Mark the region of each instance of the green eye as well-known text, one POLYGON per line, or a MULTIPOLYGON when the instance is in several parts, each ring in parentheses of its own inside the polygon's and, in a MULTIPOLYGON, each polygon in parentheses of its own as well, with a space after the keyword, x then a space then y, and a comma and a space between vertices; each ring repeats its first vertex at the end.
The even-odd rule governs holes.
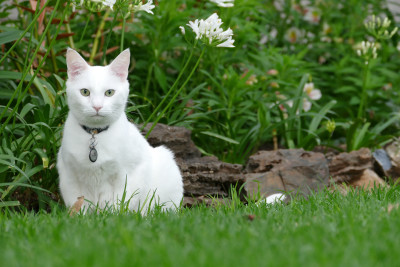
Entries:
POLYGON ((105 92, 105 96, 110 97, 114 95, 115 91, 116 90, 110 89, 105 92))
POLYGON ((89 96, 90 95, 90 91, 89 90, 84 88, 85 89, 81 89, 80 92, 83 96, 89 96))

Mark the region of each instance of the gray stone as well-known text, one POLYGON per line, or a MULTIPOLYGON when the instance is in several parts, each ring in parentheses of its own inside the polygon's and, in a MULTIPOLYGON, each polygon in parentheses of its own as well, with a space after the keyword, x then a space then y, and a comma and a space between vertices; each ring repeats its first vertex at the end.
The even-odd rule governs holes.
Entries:
POLYGON ((388 169, 384 170, 384 176, 393 180, 394 181, 398 180, 400 176, 400 139, 396 139, 385 147, 385 150, 387 154, 390 159, 391 167, 388 169))
POLYGON ((216 157, 202 157, 186 160, 178 159, 177 162, 180 168, 183 178, 185 196, 206 196, 208 195, 216 197, 228 197, 231 186, 239 188, 244 184, 244 177, 241 171, 243 166, 239 164, 232 164, 219 161, 216 157))
POLYGON ((341 182, 349 183, 354 180, 358 180, 366 169, 372 169, 373 165, 373 161, 371 151, 367 148, 361 148, 360 150, 348 152, 341 153, 332 157, 329 162, 329 171, 332 178, 336 183, 343 183, 341 182))
POLYGON ((390 158, 384 149, 378 149, 373 152, 373 157, 375 160, 375 161, 383 173, 391 169, 392 167, 391 159, 390 158))
MULTIPOLYGON (((157 146, 164 145, 173 151, 176 158, 189 159, 194 158, 201 157, 201 153, 194 143, 191 139, 191 131, 183 127, 171 126, 167 125, 158 123, 154 128, 147 139, 150 144, 155 147, 157 146)), ((149 123, 142 131, 143 136, 144 134, 145 136, 152 126, 152 123, 149 123)), ((140 124, 138 128, 141 128, 140 124)))
POLYGON ((322 189, 329 185, 329 174, 328 163, 322 153, 311 152, 300 149, 283 149, 274 151, 260 151, 250 157, 246 167, 246 178, 245 189, 248 195, 257 199, 262 198, 281 191, 301 194, 306 196, 312 192, 322 189))

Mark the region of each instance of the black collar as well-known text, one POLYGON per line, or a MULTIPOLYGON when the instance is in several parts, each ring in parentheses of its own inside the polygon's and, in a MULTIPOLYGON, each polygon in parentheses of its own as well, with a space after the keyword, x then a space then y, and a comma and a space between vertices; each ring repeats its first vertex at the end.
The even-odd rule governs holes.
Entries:
POLYGON ((87 133, 92 135, 93 134, 98 134, 104 131, 108 130, 109 126, 103 127, 105 128, 91 128, 84 125, 81 125, 82 129, 86 131, 87 133))

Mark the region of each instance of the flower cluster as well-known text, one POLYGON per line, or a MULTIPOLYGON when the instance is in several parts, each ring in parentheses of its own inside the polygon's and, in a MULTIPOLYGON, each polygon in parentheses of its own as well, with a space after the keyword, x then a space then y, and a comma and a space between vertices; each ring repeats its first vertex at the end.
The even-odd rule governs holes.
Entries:
POLYGON ((233 7, 234 5, 234 0, 210 0, 210 2, 216 3, 218 6, 223 7, 233 7))
POLYGON ((153 5, 153 0, 149 0, 146 4, 143 4, 141 0, 140 0, 135 3, 135 4, 131 6, 131 10, 135 12, 136 11, 144 11, 151 14, 155 14, 151 10, 155 8, 155 5, 153 5))
MULTIPOLYGON (((196 19, 195 21, 189 21, 188 25, 193 31, 196 35, 196 39, 200 39, 206 44, 210 45, 214 45, 218 47, 233 47, 234 40, 232 39, 233 31, 229 28, 225 31, 220 27, 223 23, 216 13, 215 13, 205 20, 201 19, 200 20, 196 19)), ((179 27, 184 35, 186 33, 183 26, 179 27)))
POLYGON ((93 12, 98 12, 103 10, 109 7, 112 11, 115 6, 123 7, 125 13, 128 13, 140 11, 144 11, 148 13, 153 14, 152 9, 154 9, 156 5, 153 5, 153 0, 148 0, 147 4, 143 4, 141 0, 134 0, 133 3, 128 3, 132 0, 72 0, 73 8, 82 6, 93 12))
POLYGON ((370 59, 374 59, 377 58, 377 54, 378 44, 373 42, 366 41, 362 41, 361 44, 358 45, 357 50, 357 55, 363 58, 364 58, 366 66, 367 65, 368 65, 370 59))
POLYGON ((393 30, 389 31, 389 28, 391 24, 391 22, 387 17, 382 20, 380 17, 375 17, 377 16, 373 15, 371 20, 365 23, 365 26, 368 31, 377 39, 389 39, 399 30, 396 26, 393 30))

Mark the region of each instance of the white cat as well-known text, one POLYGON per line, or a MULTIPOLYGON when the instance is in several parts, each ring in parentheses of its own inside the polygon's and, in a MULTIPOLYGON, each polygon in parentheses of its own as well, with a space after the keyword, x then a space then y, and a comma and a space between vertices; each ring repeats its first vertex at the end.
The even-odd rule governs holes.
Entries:
MULTIPOLYGON (((135 126, 129 122, 124 112, 129 92, 129 85, 127 78, 130 59, 130 53, 128 49, 124 51, 108 66, 89 66, 81 56, 74 50, 68 49, 66 57, 68 72, 67 88, 66 88, 69 112, 64 128, 62 144, 58 154, 58 161, 57 166, 60 178, 60 190, 65 203, 69 208, 74 204, 78 197, 83 196, 88 200, 101 208, 113 206, 121 200, 126 185, 126 199, 130 199, 129 208, 136 211, 140 209, 144 211, 153 207, 155 203, 163 205, 163 209, 178 207, 183 196, 183 188, 182 177, 174 159, 173 153, 164 147, 151 147, 135 126)), ((87 201, 84 207, 88 207, 87 201)))

